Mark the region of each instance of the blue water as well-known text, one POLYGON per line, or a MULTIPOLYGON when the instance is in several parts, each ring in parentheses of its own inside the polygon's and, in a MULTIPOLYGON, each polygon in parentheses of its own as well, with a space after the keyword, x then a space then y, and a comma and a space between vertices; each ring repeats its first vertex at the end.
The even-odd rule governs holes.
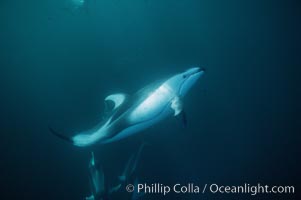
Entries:
MULTIPOLYGON (((87 0, 83 4, 65 0, 42 0, 38 1, 0 0, 0 76, 1 94, 0 115, 1 141, 0 146, 1 158, 0 167, 1 199, 82 199, 90 193, 88 168, 89 156, 92 149, 104 168, 105 175, 111 184, 121 172, 131 154, 137 150, 142 140, 150 144, 143 150, 136 173, 141 182, 171 184, 191 182, 200 185, 215 183, 222 185, 262 184, 300 186, 300 93, 300 37, 301 33, 300 20, 301 7, 299 1, 271 1, 267 0, 249 1, 229 0, 87 0), (72 146, 50 134, 48 124, 68 134, 91 128, 102 120, 104 109, 103 99, 110 94, 118 92, 133 94, 147 84, 163 79, 187 69, 194 64, 206 68, 206 72, 185 98, 184 103, 188 124, 185 129, 178 119, 171 118, 139 134, 116 143, 82 148, 72 146)), ((265 195, 261 196, 239 195, 220 195, 207 193, 195 195, 146 195, 141 199, 260 199, 294 198, 290 195, 265 195)), ((129 195, 121 194, 115 199, 128 199, 129 195)))

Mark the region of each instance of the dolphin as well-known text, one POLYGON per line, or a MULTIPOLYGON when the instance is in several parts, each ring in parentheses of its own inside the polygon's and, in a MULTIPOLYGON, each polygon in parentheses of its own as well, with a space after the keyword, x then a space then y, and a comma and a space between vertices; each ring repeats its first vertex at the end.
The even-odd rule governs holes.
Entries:
POLYGON ((183 111, 183 98, 204 72, 204 70, 198 67, 194 67, 175 75, 166 80, 154 83, 138 91, 135 95, 131 96, 121 93, 109 95, 105 99, 105 104, 109 104, 110 101, 113 105, 110 112, 100 125, 99 125, 93 129, 79 133, 72 137, 65 136, 57 132, 53 129, 49 127, 50 131, 55 135, 67 141, 71 142, 74 146, 85 147, 97 143, 109 143, 114 142, 140 132, 154 125, 168 117, 173 115, 182 117, 184 123, 186 123, 185 114, 183 111))
POLYGON ((131 200, 137 200, 144 196, 145 194, 145 192, 143 191, 138 192, 138 188, 139 180, 137 177, 134 182, 134 191, 132 193, 131 200))
POLYGON ((105 196, 105 189, 104 174, 102 169, 98 162, 95 160, 93 151, 92 153, 91 151, 91 159, 89 163, 89 176, 91 192, 92 194, 88 197, 85 198, 85 200, 99 200, 103 199, 103 196, 105 196))
MULTIPOLYGON (((112 187, 109 191, 109 193, 110 195, 114 193, 121 192, 125 192, 120 189, 124 189, 127 184, 135 182, 134 183, 135 188, 137 188, 138 184, 139 183, 138 178, 135 178, 137 174, 136 175, 136 170, 138 165, 139 159, 140 161, 141 154, 146 144, 144 143, 142 143, 139 148, 137 152, 133 153, 129 159, 128 160, 125 166, 121 175, 119 176, 118 177, 118 182, 116 186, 112 187)), ((136 200, 143 196, 142 192, 138 194, 136 189, 131 196, 133 200, 136 199, 136 200)))
POLYGON ((142 143, 139 148, 137 152, 131 155, 131 156, 126 164, 126 165, 121 175, 119 176, 118 177, 118 184, 114 187, 112 187, 109 193, 117 192, 121 188, 132 181, 133 178, 136 171, 136 170, 140 157, 145 145, 145 143, 142 143))
POLYGON ((127 182, 131 179, 135 172, 142 152, 144 148, 145 144, 146 143, 142 143, 139 148, 137 152, 130 157, 123 171, 122 175, 118 177, 120 182, 123 183, 127 182))

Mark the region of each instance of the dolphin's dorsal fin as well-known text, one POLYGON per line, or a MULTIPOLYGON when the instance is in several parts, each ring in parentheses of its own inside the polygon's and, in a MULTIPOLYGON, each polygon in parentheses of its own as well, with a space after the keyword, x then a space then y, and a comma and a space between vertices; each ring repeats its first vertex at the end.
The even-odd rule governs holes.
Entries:
POLYGON ((116 93, 118 94, 113 94, 106 97, 105 100, 106 101, 112 101, 114 104, 114 108, 112 109, 116 109, 117 108, 124 102, 128 95, 121 93, 116 93))

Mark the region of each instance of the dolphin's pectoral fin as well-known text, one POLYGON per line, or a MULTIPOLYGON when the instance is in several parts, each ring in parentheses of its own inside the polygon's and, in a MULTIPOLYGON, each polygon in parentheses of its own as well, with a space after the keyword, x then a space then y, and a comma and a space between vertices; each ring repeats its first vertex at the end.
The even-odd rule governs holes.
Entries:
POLYGON ((174 111, 174 116, 176 116, 180 114, 182 112, 183 108, 183 104, 180 98, 180 97, 177 96, 173 98, 171 102, 171 107, 174 111))
POLYGON ((174 116, 176 116, 181 121, 182 121, 183 126, 186 127, 187 125, 187 121, 186 114, 183 109, 183 104, 180 98, 180 97, 177 96, 173 98, 171 102, 171 107, 174 111, 174 116))
POLYGON ((116 109, 118 107, 124 102, 128 95, 121 93, 117 93, 119 94, 114 94, 110 95, 105 98, 105 101, 112 101, 114 104, 114 108, 112 109, 116 109))

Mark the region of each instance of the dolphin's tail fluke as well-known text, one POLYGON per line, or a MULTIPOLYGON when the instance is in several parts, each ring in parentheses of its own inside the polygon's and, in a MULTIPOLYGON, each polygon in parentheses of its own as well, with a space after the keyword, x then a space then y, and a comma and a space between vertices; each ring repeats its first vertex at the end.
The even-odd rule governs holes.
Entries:
POLYGON ((74 144, 74 143, 71 137, 69 137, 60 133, 59 133, 53 129, 53 128, 49 126, 48 128, 51 133, 59 138, 72 144, 74 144))
POLYGON ((103 141, 110 137, 109 132, 108 124, 110 123, 110 118, 106 123, 99 127, 91 129, 87 131, 84 131, 75 135, 71 137, 60 133, 54 130, 53 128, 49 127, 49 131, 54 135, 76 146, 80 147, 84 147, 92 145, 96 143, 97 142, 105 142, 103 141))

